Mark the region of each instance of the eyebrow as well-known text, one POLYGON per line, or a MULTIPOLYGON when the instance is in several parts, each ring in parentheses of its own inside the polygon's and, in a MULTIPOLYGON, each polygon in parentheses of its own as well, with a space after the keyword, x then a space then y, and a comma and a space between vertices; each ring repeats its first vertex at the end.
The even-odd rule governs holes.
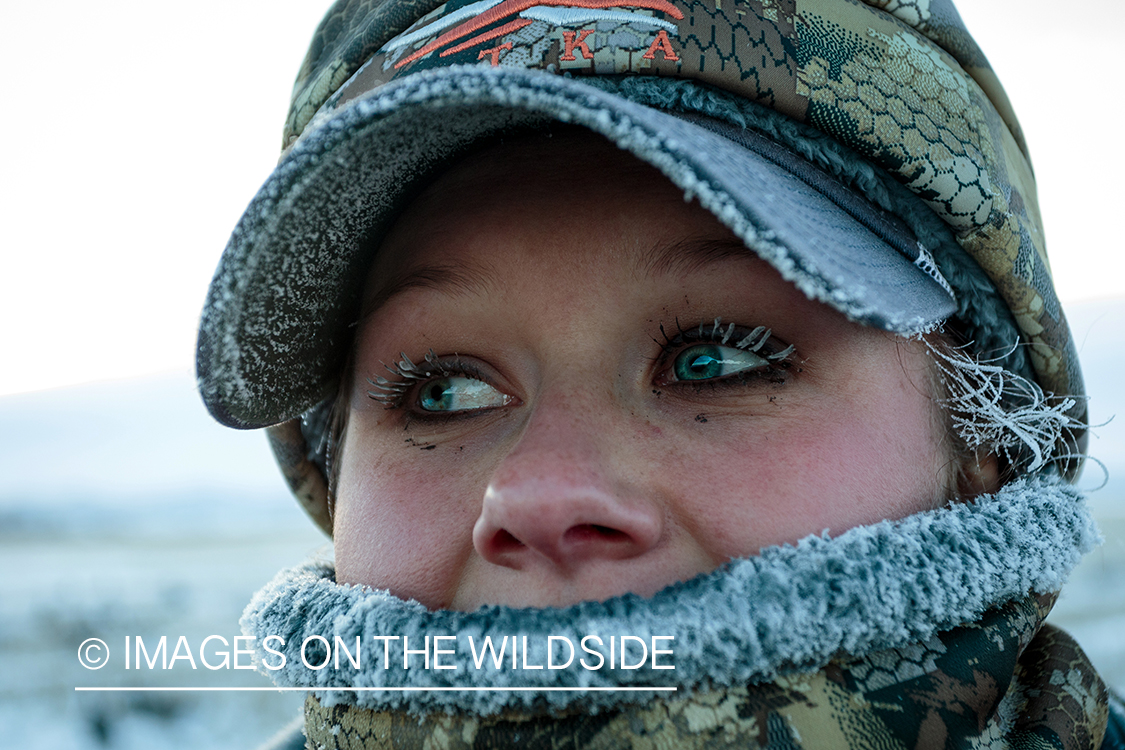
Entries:
POLYGON ((652 248, 638 261, 637 270, 645 277, 650 278, 673 274, 686 275, 699 270, 705 266, 735 258, 748 258, 759 259, 758 255, 736 238, 689 238, 666 244, 659 243, 652 248))
POLYGON ((410 289, 417 288, 433 289, 443 293, 457 295, 471 295, 483 293, 496 286, 495 272, 490 268, 481 264, 458 263, 421 266, 391 278, 374 293, 363 300, 360 318, 364 319, 376 311, 394 297, 410 289))

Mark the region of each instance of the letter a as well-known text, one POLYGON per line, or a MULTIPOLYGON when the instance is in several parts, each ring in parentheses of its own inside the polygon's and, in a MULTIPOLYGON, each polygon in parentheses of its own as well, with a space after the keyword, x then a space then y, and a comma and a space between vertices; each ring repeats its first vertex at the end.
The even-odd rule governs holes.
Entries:
POLYGON ((665 60, 672 61, 678 61, 679 59, 672 46, 667 31, 662 29, 658 33, 655 39, 642 57, 645 59, 654 60, 657 48, 662 51, 665 60))

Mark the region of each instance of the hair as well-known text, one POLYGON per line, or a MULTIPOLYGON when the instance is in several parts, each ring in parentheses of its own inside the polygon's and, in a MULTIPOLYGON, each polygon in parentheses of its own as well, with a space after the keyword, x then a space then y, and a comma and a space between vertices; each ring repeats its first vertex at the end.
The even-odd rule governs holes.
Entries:
POLYGON ((336 386, 336 391, 327 414, 327 421, 325 426, 324 453, 325 466, 323 468, 327 484, 327 502, 329 517, 334 519, 336 495, 339 481, 341 461, 344 447, 350 407, 352 384, 355 368, 354 343, 349 348, 349 352, 336 386))
POLYGON ((1072 397, 1057 398, 1046 395, 1038 384, 1005 368, 994 360, 979 359, 970 352, 970 344, 957 344, 951 337, 922 337, 945 392, 940 402, 949 414, 951 432, 974 456, 993 455, 1001 462, 1008 474, 1033 472, 1081 458, 1070 450, 1068 435, 1085 428, 1085 424, 1069 415, 1077 401, 1072 397))

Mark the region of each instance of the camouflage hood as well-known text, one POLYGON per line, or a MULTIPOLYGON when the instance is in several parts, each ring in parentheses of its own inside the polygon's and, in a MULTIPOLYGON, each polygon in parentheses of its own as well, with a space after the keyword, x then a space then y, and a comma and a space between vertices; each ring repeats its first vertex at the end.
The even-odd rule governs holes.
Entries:
POLYGON ((472 612, 433 611, 381 591, 335 584, 331 564, 314 563, 283 573, 252 600, 241 622, 245 633, 257 639, 260 668, 282 687, 315 689, 306 706, 307 730, 316 747, 430 747, 500 747, 536 738, 545 746, 596 747, 917 747, 920 736, 950 738, 936 747, 997 746, 1018 733, 1051 738, 1051 747, 1097 748, 1106 722, 1106 690, 1076 644, 1056 630, 1039 627, 1065 577, 1097 537, 1088 512, 1070 488, 1054 479, 1014 482, 994 497, 845 532, 837 537, 811 536, 794 546, 773 547, 645 599, 634 595, 541 611, 488 606, 472 612))

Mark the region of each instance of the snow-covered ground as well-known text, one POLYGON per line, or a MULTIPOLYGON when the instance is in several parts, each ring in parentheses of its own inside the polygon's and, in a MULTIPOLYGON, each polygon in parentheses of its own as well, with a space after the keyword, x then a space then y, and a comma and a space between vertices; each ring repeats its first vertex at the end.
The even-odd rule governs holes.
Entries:
POLYGON ((76 693, 76 686, 270 686, 267 679, 250 670, 210 670, 181 661, 171 670, 123 670, 124 636, 146 638, 150 649, 162 634, 174 643, 182 634, 195 650, 208 635, 220 635, 230 642, 239 632, 237 620, 250 595, 281 568, 296 563, 327 543, 326 537, 312 526, 288 495, 261 435, 218 428, 201 408, 189 373, 176 376, 55 391, 0 399, 0 473, 5 479, 0 495, 0 565, 11 572, 0 581, 0 734, 3 747, 55 749, 134 748, 255 748, 299 712, 300 696, 273 692, 177 693, 76 693), (108 668, 86 671, 77 661, 78 645, 91 636, 104 639, 112 654, 108 668))
POLYGON ((192 532, 158 537, 132 533, 79 536, 4 535, 0 562, 18 575, 6 577, 2 590, 3 618, 0 628, 0 729, 12 748, 252 748, 261 743, 297 712, 301 698, 289 693, 76 693, 75 686, 269 686, 268 680, 252 671, 191 669, 187 662, 177 662, 172 670, 123 670, 124 637, 142 635, 151 647, 161 634, 169 636, 171 649, 181 634, 194 649, 209 635, 221 635, 229 641, 238 633, 237 618, 251 593, 284 565, 292 563, 322 543, 313 529, 217 537, 192 532), (112 651, 108 668, 86 671, 77 662, 78 645, 91 636, 103 639, 112 651))
MULTIPOLYGON (((168 638, 170 651, 181 634, 195 650, 208 635, 238 636, 237 618, 249 596, 280 568, 299 561, 326 543, 288 497, 260 435, 227 431, 209 422, 186 375, 61 390, 0 399, 0 563, 10 572, 0 580, 0 733, 7 747, 64 748, 250 748, 263 741, 298 711, 300 696, 267 692, 225 693, 78 693, 75 686, 269 686, 265 678, 252 671, 193 669, 185 661, 168 670, 123 670, 120 661, 125 637, 168 638), (91 636, 103 639, 112 651, 110 666, 97 672, 83 669, 76 658, 79 644, 91 636)), ((1095 430, 1090 452, 1110 468, 1110 481, 1091 500, 1107 540, 1076 572, 1050 618, 1076 636, 1111 685, 1125 691, 1125 479, 1125 416, 1095 430)), ((1125 302, 1085 304, 1070 311, 1082 351, 1095 424, 1125 412, 1120 380, 1125 364, 1125 302)), ((1100 484, 1101 470, 1089 465, 1083 484, 1100 484)))

